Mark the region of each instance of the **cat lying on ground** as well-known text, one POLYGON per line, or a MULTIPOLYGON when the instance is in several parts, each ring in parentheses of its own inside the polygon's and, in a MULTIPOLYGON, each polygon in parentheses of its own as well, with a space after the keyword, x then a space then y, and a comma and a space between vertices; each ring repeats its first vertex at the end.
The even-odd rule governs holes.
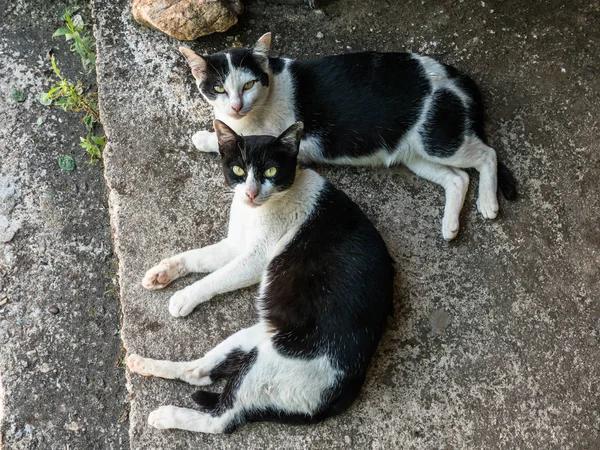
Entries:
POLYGON ((163 406, 149 414, 149 423, 158 429, 175 428, 208 433, 227 432, 247 421, 269 421, 312 423, 344 411, 357 396, 364 381, 368 366, 383 332, 393 301, 393 266, 384 241, 365 215, 348 197, 312 170, 296 168, 303 123, 294 124, 279 137, 261 136, 241 137, 219 120, 214 123, 226 182, 234 189, 228 235, 220 243, 168 258, 147 272, 142 284, 149 289, 159 289, 189 272, 213 272, 171 297, 169 310, 173 316, 186 316, 199 304, 218 294, 261 283, 256 303, 260 322, 232 335, 199 360, 187 362, 159 361, 130 354, 127 363, 130 369, 142 375, 182 380, 202 387, 224 377, 228 380, 222 393, 200 390, 192 396, 204 409, 200 411, 172 406, 163 406))
MULTIPOLYGON (((215 116, 240 134, 277 135, 296 121, 304 121, 305 127, 299 157, 300 162, 390 167, 401 162, 418 175, 443 186, 447 195, 441 233, 447 241, 455 238, 459 229, 459 218, 469 183, 469 176, 461 168, 476 168, 480 174, 477 208, 485 218, 492 219, 498 215, 497 185, 508 200, 516 198, 515 181, 509 170, 498 162, 495 150, 487 145, 484 134, 482 97, 474 82, 456 69, 425 56, 407 53, 383 53, 371 52, 331 56, 305 61, 267 57, 272 36, 268 33, 259 39, 253 49, 240 48, 227 50, 208 56, 200 56, 187 48, 180 48, 188 63, 202 95, 214 108, 215 116)), ((195 146, 202 151, 217 152, 217 138, 213 132, 201 131, 192 136, 195 146)))

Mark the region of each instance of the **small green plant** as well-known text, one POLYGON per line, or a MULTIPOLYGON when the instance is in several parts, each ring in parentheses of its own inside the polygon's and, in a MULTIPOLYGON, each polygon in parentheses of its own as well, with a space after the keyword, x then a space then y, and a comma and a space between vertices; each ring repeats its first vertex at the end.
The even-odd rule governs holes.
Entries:
POLYGON ((67 41, 73 41, 70 48, 71 51, 76 53, 80 56, 82 64, 88 74, 94 70, 95 66, 95 56, 93 39, 91 35, 85 28, 86 26, 81 16, 77 14, 71 18, 71 14, 77 10, 71 8, 65 12, 64 17, 66 28, 60 28, 53 34, 53 38, 64 36, 67 41))
POLYGON ((88 135, 86 138, 80 137, 80 146, 86 150, 93 160, 102 160, 102 155, 103 149, 105 145, 105 139, 106 138, 92 135, 88 135))
MULTIPOLYGON (((80 79, 75 84, 63 76, 59 69, 53 54, 51 60, 52 68, 59 82, 47 92, 41 95, 38 99, 44 106, 53 104, 61 108, 65 111, 80 112, 85 113, 82 120, 87 130, 87 135, 80 138, 80 146, 85 149, 90 156, 90 163, 102 160, 103 151, 106 143, 104 135, 95 135, 95 130, 101 126, 99 113, 97 92, 86 88, 80 79)), ((71 16, 77 9, 69 8, 63 16, 67 28, 59 28, 51 37, 65 36, 67 41, 72 41, 70 50, 80 56, 83 67, 88 74, 92 73, 95 67, 95 56, 93 39, 80 15, 71 16)))
POLYGON ((89 153, 91 163, 102 160, 102 154, 105 144, 105 138, 102 136, 95 136, 94 131, 95 125, 100 123, 100 119, 97 101, 97 91, 86 92, 85 87, 79 79, 75 85, 63 76, 58 67, 53 55, 51 61, 54 72, 59 81, 57 85, 51 88, 45 95, 43 99, 56 106, 60 107, 65 111, 84 112, 84 116, 82 120, 86 127, 88 136, 80 138, 80 145, 89 153))
POLYGON ((75 85, 63 76, 58 68, 54 55, 52 55, 51 60, 52 68, 58 79, 59 83, 48 91, 45 95, 45 99, 57 106, 61 107, 64 111, 85 112, 83 120, 88 130, 92 127, 94 123, 100 121, 99 116, 97 102, 97 92, 91 92, 85 93, 85 88, 79 79, 75 85))

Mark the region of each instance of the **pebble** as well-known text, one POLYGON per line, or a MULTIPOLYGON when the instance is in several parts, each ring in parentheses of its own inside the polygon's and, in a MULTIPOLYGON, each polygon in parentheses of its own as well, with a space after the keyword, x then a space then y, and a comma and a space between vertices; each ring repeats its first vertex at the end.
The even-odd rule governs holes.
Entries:
POLYGON ((75 422, 71 422, 71 423, 65 425, 65 428, 71 431, 78 431, 83 430, 83 426, 75 422))
POLYGON ((40 368, 40 372, 45 373, 47 373, 54 369, 46 363, 43 363, 41 367, 40 368))
POLYGON ((322 32, 318 32, 316 35, 317 38, 319 39, 323 39, 324 35, 322 32))
POLYGON ((32 425, 29 424, 25 424, 24 428, 22 430, 18 430, 14 435, 17 440, 21 439, 25 435, 31 435, 32 433, 35 429, 32 425))
POLYGON ((60 311, 58 307, 54 306, 50 307, 47 311, 54 315, 58 314, 60 311))
POLYGON ((431 314, 430 319, 430 325, 433 333, 439 336, 443 335, 446 329, 451 323, 451 317, 449 313, 442 309, 438 309, 431 314))

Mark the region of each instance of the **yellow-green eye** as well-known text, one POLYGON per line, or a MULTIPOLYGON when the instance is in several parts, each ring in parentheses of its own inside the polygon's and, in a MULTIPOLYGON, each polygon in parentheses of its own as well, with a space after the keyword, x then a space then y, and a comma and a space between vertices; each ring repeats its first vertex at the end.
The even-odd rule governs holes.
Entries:
POLYGON ((243 176, 245 173, 245 171, 240 167, 236 165, 235 164, 232 168, 233 173, 237 176, 243 176))
POLYGON ((272 168, 267 169, 264 173, 266 177, 272 177, 276 174, 277 170, 275 167, 270 167, 272 168))
POLYGON ((214 90, 218 93, 224 93, 225 91, 225 89, 221 86, 214 86, 214 90))
POLYGON ((254 86, 255 82, 256 81, 252 80, 247 82, 243 85, 243 89, 245 90, 248 90, 252 88, 254 86))

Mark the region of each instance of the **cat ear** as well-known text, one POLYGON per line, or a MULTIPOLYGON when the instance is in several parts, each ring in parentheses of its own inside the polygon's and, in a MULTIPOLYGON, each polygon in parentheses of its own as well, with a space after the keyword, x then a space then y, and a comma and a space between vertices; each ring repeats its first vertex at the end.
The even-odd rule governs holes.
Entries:
POLYGON ((197 54, 189 48, 183 47, 179 47, 180 53, 185 57, 194 77, 198 81, 202 81, 205 77, 207 69, 207 64, 205 59, 197 54))
POLYGON ((271 41, 271 33, 269 32, 263 35, 256 43, 253 48, 253 55, 261 59, 267 59, 271 41))
POLYGON ((297 122, 291 126, 287 129, 278 137, 278 141, 283 145, 289 149, 289 150, 294 156, 297 155, 304 128, 303 122, 297 122))
POLYGON ((238 144, 240 137, 228 126, 223 122, 219 120, 213 120, 213 126, 217 136, 219 152, 221 155, 238 151, 238 144))

